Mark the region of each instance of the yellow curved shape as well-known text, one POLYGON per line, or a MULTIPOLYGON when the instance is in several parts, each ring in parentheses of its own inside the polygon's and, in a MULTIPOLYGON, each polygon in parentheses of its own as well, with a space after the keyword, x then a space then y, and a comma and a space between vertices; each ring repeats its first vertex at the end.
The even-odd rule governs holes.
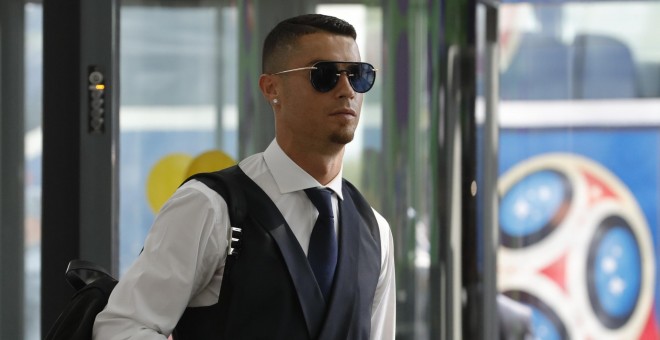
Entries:
POLYGON ((198 173, 205 172, 211 172, 221 170, 236 164, 236 161, 232 159, 229 155, 219 150, 209 150, 198 155, 191 161, 186 172, 186 178, 198 173))
POLYGON ((193 159, 190 155, 182 153, 173 153, 167 155, 159 160, 152 168, 148 176, 146 186, 146 191, 148 202, 152 212, 157 213, 186 177, 186 172, 193 159))

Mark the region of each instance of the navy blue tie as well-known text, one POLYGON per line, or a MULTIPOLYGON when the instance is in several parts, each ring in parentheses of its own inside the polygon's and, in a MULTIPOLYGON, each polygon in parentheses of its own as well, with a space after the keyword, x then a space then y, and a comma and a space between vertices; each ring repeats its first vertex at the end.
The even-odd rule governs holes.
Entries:
POLYGON ((332 190, 321 188, 311 188, 305 190, 305 192, 319 212, 319 214, 311 234, 308 252, 308 260, 313 271, 317 281, 326 301, 328 301, 329 296, 332 286, 337 260, 338 248, 336 234, 334 228, 334 217, 331 200, 332 190))

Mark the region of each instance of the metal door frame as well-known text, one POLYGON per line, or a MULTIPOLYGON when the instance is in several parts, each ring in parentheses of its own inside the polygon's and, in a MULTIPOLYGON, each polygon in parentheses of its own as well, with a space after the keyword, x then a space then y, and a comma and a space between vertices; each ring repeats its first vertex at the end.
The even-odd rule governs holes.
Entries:
POLYGON ((117 0, 86 1, 82 0, 44 0, 44 29, 43 128, 42 239, 41 320, 42 333, 46 333, 68 301, 73 291, 64 280, 64 273, 68 261, 77 258, 94 261, 117 275, 116 235, 118 215, 118 88, 118 11, 117 0), (93 98, 98 98, 96 89, 102 90, 102 117, 92 115, 93 98), (100 82, 105 88, 95 87, 89 74, 94 70, 102 71, 103 77, 100 82), (102 118, 102 125, 96 125, 98 118, 102 118), (101 126, 96 131, 92 126, 101 126))

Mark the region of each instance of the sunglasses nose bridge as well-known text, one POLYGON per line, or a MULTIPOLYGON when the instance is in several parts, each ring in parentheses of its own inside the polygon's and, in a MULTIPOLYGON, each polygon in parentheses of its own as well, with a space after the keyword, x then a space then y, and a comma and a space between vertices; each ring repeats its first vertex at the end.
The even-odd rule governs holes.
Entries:
POLYGON ((336 74, 337 78, 335 86, 343 86, 348 88, 352 92, 356 92, 351 81, 351 77, 355 76, 347 70, 338 70, 336 74), (342 75, 345 75, 345 83, 341 85, 339 84, 343 82, 342 79, 342 75))
POLYGON ((348 70, 337 70, 336 75, 338 78, 341 77, 342 74, 344 74, 348 77, 352 77, 356 75, 355 74, 348 70))

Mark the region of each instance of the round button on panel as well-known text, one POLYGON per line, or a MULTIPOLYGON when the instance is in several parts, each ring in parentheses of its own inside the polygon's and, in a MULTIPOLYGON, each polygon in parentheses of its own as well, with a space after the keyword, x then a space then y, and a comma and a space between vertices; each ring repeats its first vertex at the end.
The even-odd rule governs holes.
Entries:
POLYGON ((90 73, 88 79, 90 83, 95 84, 100 84, 103 80, 104 78, 102 73, 98 71, 94 71, 90 73))

